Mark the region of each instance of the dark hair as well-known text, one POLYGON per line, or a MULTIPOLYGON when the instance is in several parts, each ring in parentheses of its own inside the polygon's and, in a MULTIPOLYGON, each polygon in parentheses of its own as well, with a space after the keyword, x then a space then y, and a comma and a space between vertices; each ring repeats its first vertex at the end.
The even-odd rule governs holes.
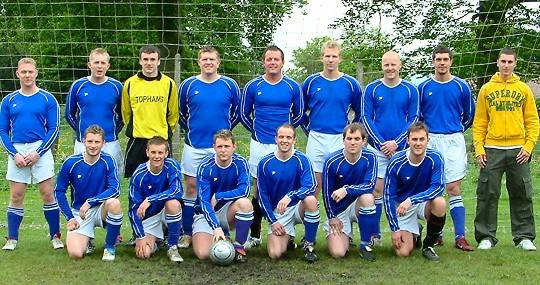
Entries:
POLYGON ((436 55, 437 54, 448 53, 450 59, 452 60, 453 58, 453 53, 451 49, 443 45, 439 45, 435 47, 432 53, 432 60, 434 60, 436 55))
POLYGON ((508 55, 512 55, 514 56, 514 60, 517 60, 517 55, 515 51, 511 48, 506 47, 502 49, 501 50, 499 53, 498 57, 499 59, 502 54, 508 55))
POLYGON ((229 130, 227 129, 221 129, 216 132, 213 137, 213 143, 215 144, 218 138, 224 140, 230 140, 234 144, 236 143, 235 140, 234 134, 229 130))
POLYGON ((292 130, 293 132, 293 137, 296 138, 296 130, 291 124, 287 123, 280 125, 276 130, 276 137, 278 132, 281 128, 288 128, 292 130))
POLYGON ((284 53, 282 49, 275 45, 271 45, 267 47, 266 47, 264 51, 263 52, 263 56, 262 58, 263 62, 264 62, 266 55, 267 52, 270 51, 279 51, 281 54, 281 58, 283 62, 284 60, 284 53))
POLYGON ((367 133, 363 125, 364 124, 362 124, 358 122, 353 122, 345 127, 342 134, 343 135, 343 139, 345 139, 347 133, 354 133, 358 131, 361 133, 362 140, 367 138, 367 133))
POLYGON ((169 149, 169 145, 167 140, 160 136, 155 136, 153 137, 147 141, 147 148, 151 145, 164 145, 166 146, 166 150, 168 153, 169 149))
POLYGON ((160 59, 160 49, 153 45, 146 45, 142 47, 141 47, 139 51, 139 58, 141 58, 141 55, 144 53, 149 54, 153 53, 157 53, 158 55, 158 59, 160 59))
POLYGON ((100 135, 103 140, 105 139, 105 133, 102 127, 96 124, 92 124, 94 125, 91 125, 85 130, 84 135, 85 140, 87 135, 87 134, 91 133, 92 134, 100 135))
POLYGON ((218 61, 220 60, 220 54, 217 49, 211 46, 204 46, 200 48, 198 52, 198 58, 200 59, 201 54, 204 53, 216 53, 218 61))
POLYGON ((407 131, 407 137, 409 137, 410 133, 420 131, 425 131, 427 136, 429 136, 429 132, 428 128, 426 124, 420 121, 417 121, 410 126, 407 131))

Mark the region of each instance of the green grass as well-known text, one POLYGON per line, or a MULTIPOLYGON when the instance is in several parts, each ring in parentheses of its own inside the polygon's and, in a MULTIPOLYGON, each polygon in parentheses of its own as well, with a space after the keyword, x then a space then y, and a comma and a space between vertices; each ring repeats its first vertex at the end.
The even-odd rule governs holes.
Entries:
MULTIPOLYGON (((540 279, 540 255, 535 252, 524 252, 513 247, 509 219, 508 196, 504 189, 499 206, 499 244, 489 251, 462 252, 453 248, 452 222, 448 217, 445 229, 445 245, 436 249, 442 260, 438 264, 425 261, 417 250, 411 258, 396 258, 391 247, 390 235, 386 221, 382 221, 384 247, 376 248, 377 262, 367 263, 359 259, 356 248, 352 248, 347 257, 340 260, 332 259, 327 252, 322 225, 319 232, 317 248, 320 260, 311 266, 303 261, 301 251, 290 252, 281 261, 273 262, 267 257, 264 239, 262 247, 251 250, 247 264, 234 264, 228 267, 218 267, 206 261, 197 260, 190 249, 181 252, 186 261, 179 265, 168 262, 165 251, 161 250, 149 260, 142 261, 135 258, 133 248, 121 246, 117 248, 117 260, 113 263, 101 262, 101 253, 105 230, 97 229, 97 249, 94 254, 77 261, 70 260, 64 250, 54 252, 47 237, 47 227, 41 209, 41 200, 36 188, 32 186, 28 190, 25 201, 25 218, 21 229, 19 247, 15 252, 0 252, 0 284, 36 284, 80 284, 97 283, 120 284, 171 284, 182 283, 205 284, 227 283, 236 284, 349 284, 362 283, 385 284, 462 284, 466 283, 479 284, 499 283, 534 284, 540 279)), ((467 210, 468 239, 473 242, 473 223, 475 204, 475 191, 478 173, 478 167, 471 164, 463 184, 464 200, 467 210)), ((64 125, 56 154, 57 166, 72 150, 71 131, 64 125)), ((239 139, 238 152, 246 156, 249 149, 249 135, 241 126, 234 130, 239 139)), ((4 180, 0 185, 0 210, 6 209, 9 198, 8 184, 4 180)), ((537 187, 540 180, 540 162, 536 160, 532 164, 533 179, 537 187)), ((121 200, 125 209, 127 206, 127 180, 123 180, 121 200)), ((122 233, 124 237, 129 237, 131 233, 129 222, 125 213, 122 233)), ((0 233, 7 234, 5 213, 0 218, 0 233)), ((304 134, 299 134, 298 148, 304 150, 306 140, 304 134)), ((175 158, 180 158, 181 143, 174 153, 175 158)), ((5 163, 3 159, 0 163, 0 173, 5 173, 5 163)), ((534 206, 540 208, 539 197, 534 197, 534 206)), ((358 242, 358 233, 355 225, 355 241, 358 242)), ((62 229, 65 234, 65 222, 62 217, 62 229)), ((298 234, 302 235, 301 226, 298 234)))

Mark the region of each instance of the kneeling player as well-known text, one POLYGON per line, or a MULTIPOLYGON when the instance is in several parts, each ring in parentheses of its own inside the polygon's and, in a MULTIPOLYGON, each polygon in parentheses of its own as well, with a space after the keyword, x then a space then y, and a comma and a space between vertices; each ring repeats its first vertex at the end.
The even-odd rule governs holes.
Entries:
POLYGON ((173 159, 167 157, 169 152, 168 143, 163 137, 153 137, 147 143, 146 153, 149 161, 138 166, 130 180, 129 199, 129 217, 136 239, 135 245, 136 257, 143 259, 149 258, 157 249, 156 241, 164 238, 163 225, 168 228, 168 247, 167 254, 170 260, 179 263, 184 261, 178 252, 177 246, 180 232, 182 214, 179 200, 182 196, 181 174, 180 165, 173 159))
POLYGON ((425 258, 432 261, 439 261, 439 257, 435 252, 433 247, 445 224, 446 201, 442 196, 445 187, 444 178, 444 165, 442 156, 436 151, 427 148, 428 140, 428 129, 422 122, 416 122, 407 131, 407 142, 410 148, 399 152, 392 157, 387 170, 384 194, 384 200, 387 217, 392 234, 392 242, 397 256, 409 256, 415 246, 415 235, 419 246, 420 238, 419 219, 425 219, 427 223, 427 233, 423 242, 422 253, 425 258))
POLYGON ((232 132, 228 130, 221 130, 214 135, 213 146, 216 153, 205 157, 199 166, 197 174, 198 197, 195 208, 197 212, 193 228, 193 249, 196 256, 201 259, 206 259, 213 242, 225 238, 225 232, 232 228, 236 229, 235 239, 236 259, 241 262, 245 260, 246 253, 244 247, 249 232, 249 228, 253 220, 253 207, 248 197, 250 190, 250 179, 247 160, 238 154, 235 154, 236 144, 232 132))
POLYGON ((82 258, 87 248, 89 240, 94 238, 94 227, 105 227, 107 231, 105 242, 105 247, 102 260, 112 262, 115 258, 115 243, 120 231, 123 216, 119 198, 120 188, 118 174, 114 158, 108 154, 101 151, 105 143, 104 138, 104 131, 99 125, 91 125, 86 129, 83 139, 85 149, 83 153, 70 156, 63 164, 59 173, 55 189, 55 195, 62 212, 68 221, 67 226, 68 231, 66 240, 68 255, 74 259, 82 258), (65 193, 70 185, 72 202, 70 206, 65 193))
POLYGON ((370 244, 372 235, 376 233, 377 223, 373 192, 376 179, 377 162, 375 153, 368 149, 363 147, 367 140, 367 134, 363 126, 358 123, 352 123, 343 130, 343 142, 344 148, 331 154, 326 161, 323 167, 323 188, 323 198, 328 219, 324 226, 327 233, 327 241, 330 254, 335 258, 344 257, 349 248, 349 239, 352 239, 352 221, 359 224, 361 241, 360 246, 360 254, 363 259, 369 261, 375 261, 370 244))
POLYGON ((315 176, 311 164, 304 154, 294 149, 296 138, 295 128, 288 124, 278 127, 275 140, 277 145, 276 151, 263 157, 258 165, 258 175, 259 203, 264 215, 271 225, 268 238, 268 252, 271 259, 278 259, 286 252, 290 236, 295 237, 295 224, 303 223, 305 227, 305 239, 303 243, 304 257, 310 263, 317 260, 317 256, 314 251, 314 244, 316 240, 317 231, 320 219, 318 203, 314 195, 316 186, 315 176))

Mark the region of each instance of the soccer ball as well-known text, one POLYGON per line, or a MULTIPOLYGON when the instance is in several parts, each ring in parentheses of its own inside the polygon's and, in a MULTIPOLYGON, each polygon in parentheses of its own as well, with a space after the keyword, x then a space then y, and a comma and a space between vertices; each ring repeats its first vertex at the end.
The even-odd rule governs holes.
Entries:
POLYGON ((236 252, 234 247, 232 243, 228 241, 224 240, 220 240, 215 242, 210 249, 209 258, 216 264, 224 266, 229 265, 234 261, 236 252))

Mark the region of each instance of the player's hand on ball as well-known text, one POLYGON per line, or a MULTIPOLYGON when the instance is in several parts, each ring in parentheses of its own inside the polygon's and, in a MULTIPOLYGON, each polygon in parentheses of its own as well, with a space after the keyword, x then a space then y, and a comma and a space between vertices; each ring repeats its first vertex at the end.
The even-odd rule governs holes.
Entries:
POLYGON ((217 228, 213 231, 213 241, 216 242, 220 240, 225 240, 226 238, 223 231, 221 227, 217 228))

